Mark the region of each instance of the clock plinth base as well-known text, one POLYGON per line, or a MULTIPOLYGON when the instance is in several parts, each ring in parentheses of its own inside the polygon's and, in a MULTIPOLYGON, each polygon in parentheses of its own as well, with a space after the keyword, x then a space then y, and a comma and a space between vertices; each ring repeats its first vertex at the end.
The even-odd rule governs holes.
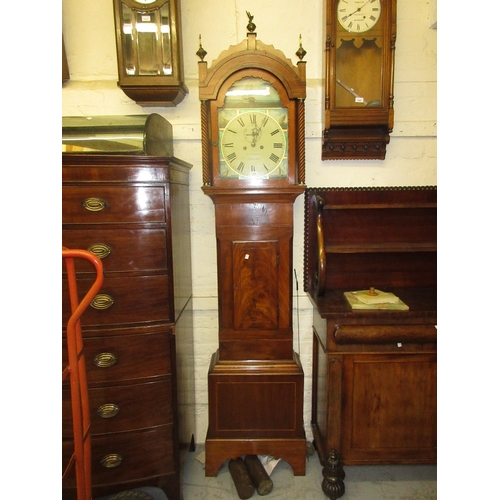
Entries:
POLYGON ((306 441, 305 436, 301 439, 292 440, 288 439, 212 439, 207 436, 205 447, 206 456, 205 473, 205 477, 216 477, 219 471, 224 462, 232 458, 244 455, 269 455, 276 458, 280 458, 287 462, 292 468, 294 475, 303 477, 306 473, 306 441))
POLYGON ((226 460, 248 454, 270 455, 288 462, 296 475, 304 475, 306 460, 306 440, 303 425, 303 402, 304 376, 298 355, 294 353, 293 359, 287 360, 257 361, 220 361, 218 350, 212 357, 208 378, 209 400, 209 425, 206 442, 206 457, 205 476, 216 476, 221 466, 226 460))

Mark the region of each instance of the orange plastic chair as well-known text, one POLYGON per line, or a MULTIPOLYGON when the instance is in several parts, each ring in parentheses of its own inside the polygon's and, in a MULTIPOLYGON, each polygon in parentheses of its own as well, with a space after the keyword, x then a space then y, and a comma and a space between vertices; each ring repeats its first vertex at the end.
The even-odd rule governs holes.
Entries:
MULTIPOLYGON (((82 332, 80 318, 102 286, 104 278, 102 261, 96 256, 87 250, 62 248, 62 255, 66 265, 71 314, 66 326, 68 360, 63 369, 63 382, 69 378, 74 443, 73 452, 63 471, 63 480, 74 471, 76 482, 77 500, 92 500, 91 470, 90 412, 82 332), (92 285, 80 302, 78 296, 75 265, 75 259, 84 259, 92 263, 96 271, 96 277, 92 285)), ((100 500, 169 500, 161 488, 145 486, 102 497, 100 500)))

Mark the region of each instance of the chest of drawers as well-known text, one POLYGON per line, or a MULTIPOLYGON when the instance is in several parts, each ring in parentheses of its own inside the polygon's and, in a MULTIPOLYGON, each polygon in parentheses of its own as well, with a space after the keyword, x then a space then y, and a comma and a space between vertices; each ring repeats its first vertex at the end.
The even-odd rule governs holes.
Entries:
MULTIPOLYGON (((67 247, 88 249, 102 259, 106 278, 100 292, 82 319, 91 413, 92 439, 92 482, 94 497, 145 485, 161 487, 171 500, 182 499, 180 481, 183 446, 193 437, 194 423, 185 409, 189 401, 182 399, 192 394, 185 385, 190 383, 192 362, 191 265, 189 202, 189 164, 172 157, 156 157, 143 155, 79 154, 64 153, 62 161, 62 244, 67 247)), ((63 455, 71 435, 69 391, 63 386, 63 455)), ((83 263, 77 269, 79 287, 82 295, 91 279, 91 270, 83 263)), ((63 285, 62 321, 64 326, 69 316, 69 306, 63 285)), ((63 484, 63 499, 75 498, 74 483, 63 484)), ((63 334, 63 357, 65 351, 63 334)))

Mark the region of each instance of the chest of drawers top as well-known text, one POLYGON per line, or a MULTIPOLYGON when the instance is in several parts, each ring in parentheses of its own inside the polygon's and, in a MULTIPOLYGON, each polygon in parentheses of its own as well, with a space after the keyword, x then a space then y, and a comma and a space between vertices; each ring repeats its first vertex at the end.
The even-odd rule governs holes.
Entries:
POLYGON ((164 157, 133 155, 115 155, 99 154, 63 153, 62 158, 62 185, 77 183, 89 184, 102 183, 134 184, 155 183, 175 183, 188 184, 188 176, 191 165, 185 161, 172 157, 164 157))

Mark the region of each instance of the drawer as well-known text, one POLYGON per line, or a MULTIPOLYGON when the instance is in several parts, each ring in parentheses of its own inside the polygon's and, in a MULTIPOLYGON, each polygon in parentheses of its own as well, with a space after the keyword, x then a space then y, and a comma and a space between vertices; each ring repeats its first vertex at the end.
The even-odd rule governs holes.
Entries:
MULTIPOLYGON (((123 271, 166 270, 167 264, 166 229, 78 229, 76 230, 62 230, 62 245, 68 248, 77 248, 88 249, 102 259, 105 272, 123 271)), ((94 268, 89 262, 78 259, 75 263, 77 272, 90 272, 95 273, 94 268)), ((63 272, 67 271, 63 263, 63 272)))
MULTIPOLYGON (((151 430, 92 437, 92 483, 93 487, 152 477, 176 472, 174 453, 173 426, 165 425, 151 430)), ((70 440, 63 440, 63 463, 65 463, 70 455, 73 444, 70 440)), ((63 484, 63 488, 70 488, 75 487, 74 477, 69 477, 63 484)))
POLYGON ((336 325, 333 332, 334 341, 338 344, 386 344, 399 342, 403 343, 433 343, 437 342, 437 328, 433 325, 336 325))
MULTIPOLYGON (((89 403, 91 416, 92 434, 93 435, 144 429, 173 423, 172 402, 172 389, 170 380, 139 384, 89 389, 89 403)), ((63 390, 63 412, 62 433, 63 437, 72 437, 71 403, 69 390, 63 390)))
MULTIPOLYGON (((119 335, 103 337, 84 338, 84 351, 88 383, 90 387, 112 382, 117 384, 127 381, 143 381, 165 376, 171 374, 171 350, 170 345, 174 337, 170 332, 163 333, 119 335)), ((67 359, 67 351, 66 342, 64 338, 62 350, 63 359, 67 359)))
POLYGON ((62 224, 80 224, 162 222, 166 221, 165 204, 165 191, 163 186, 128 186, 95 185, 91 186, 62 186, 62 224))
MULTIPOLYGON (((120 325, 136 323, 147 323, 173 320, 173 313, 170 309, 169 294, 169 275, 159 275, 157 276, 125 277, 106 277, 99 293, 80 319, 83 326, 114 325, 120 325)), ((70 315, 69 294, 67 288, 67 280, 63 279, 62 301, 63 299, 62 316, 63 325, 66 325, 70 315)), ((93 279, 78 279, 78 288, 81 299, 93 283, 93 279)))

